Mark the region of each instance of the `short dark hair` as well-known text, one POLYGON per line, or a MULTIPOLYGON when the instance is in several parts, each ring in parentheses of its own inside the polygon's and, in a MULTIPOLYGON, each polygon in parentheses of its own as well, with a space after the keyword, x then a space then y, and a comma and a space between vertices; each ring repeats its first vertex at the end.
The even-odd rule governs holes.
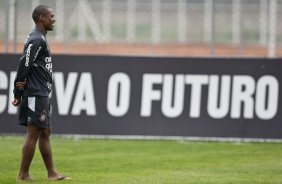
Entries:
POLYGON ((38 6, 33 10, 32 17, 35 23, 37 23, 39 21, 40 15, 45 15, 47 13, 47 9, 50 9, 50 7, 45 5, 40 5, 38 6))

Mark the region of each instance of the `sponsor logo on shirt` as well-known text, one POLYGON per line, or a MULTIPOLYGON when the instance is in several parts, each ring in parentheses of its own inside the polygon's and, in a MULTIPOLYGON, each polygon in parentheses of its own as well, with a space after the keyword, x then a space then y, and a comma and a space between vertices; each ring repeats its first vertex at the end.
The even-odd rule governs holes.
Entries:
POLYGON ((45 66, 48 71, 52 73, 52 61, 51 57, 46 57, 45 60, 46 65, 45 66))

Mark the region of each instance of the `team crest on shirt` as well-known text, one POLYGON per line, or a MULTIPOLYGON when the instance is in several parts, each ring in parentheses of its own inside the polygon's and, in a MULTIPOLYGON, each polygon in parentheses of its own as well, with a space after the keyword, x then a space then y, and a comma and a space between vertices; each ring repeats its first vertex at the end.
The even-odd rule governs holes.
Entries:
POLYGON ((40 113, 39 119, 41 122, 45 122, 46 120, 46 112, 44 111, 40 113))

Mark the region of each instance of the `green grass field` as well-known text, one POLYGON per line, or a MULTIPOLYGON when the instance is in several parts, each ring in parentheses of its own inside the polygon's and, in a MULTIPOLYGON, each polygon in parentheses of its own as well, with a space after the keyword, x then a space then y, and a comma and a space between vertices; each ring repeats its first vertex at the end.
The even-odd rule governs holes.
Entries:
MULTIPOLYGON (((58 138, 52 138, 53 154, 55 163, 57 168, 60 172, 72 177, 72 180, 65 181, 51 182, 52 183, 89 184, 181 184, 189 183, 200 184, 256 184, 269 183, 278 184, 282 183, 282 144, 268 143, 230 143, 208 142, 173 141, 109 140, 78 140, 58 138)), ((0 137, 0 183, 4 184, 17 183, 15 181, 18 171, 21 154, 21 148, 24 137, 0 137)), ((48 183, 45 168, 38 149, 33 160, 30 173, 36 181, 31 183, 48 183)))

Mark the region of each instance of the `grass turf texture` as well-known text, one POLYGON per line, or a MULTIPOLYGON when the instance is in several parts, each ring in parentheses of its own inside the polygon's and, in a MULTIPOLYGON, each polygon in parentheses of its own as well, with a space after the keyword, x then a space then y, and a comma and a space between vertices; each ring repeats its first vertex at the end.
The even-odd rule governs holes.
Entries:
MULTIPOLYGON (((58 138, 52 138, 53 155, 56 167, 61 172, 72 177, 72 180, 64 181, 58 181, 59 183, 80 184, 183 184, 187 183, 196 184, 254 184, 271 183, 275 184, 282 183, 282 144, 262 143, 228 143, 206 142, 172 141, 159 141, 105 140, 77 140, 58 138)), ((21 148, 24 137, 0 137, 0 183, 7 184, 16 183, 15 179, 17 175, 21 156, 21 148)), ((38 149, 37 148, 34 159, 31 166, 30 174, 36 180, 31 183, 48 183, 46 171, 38 149)))

